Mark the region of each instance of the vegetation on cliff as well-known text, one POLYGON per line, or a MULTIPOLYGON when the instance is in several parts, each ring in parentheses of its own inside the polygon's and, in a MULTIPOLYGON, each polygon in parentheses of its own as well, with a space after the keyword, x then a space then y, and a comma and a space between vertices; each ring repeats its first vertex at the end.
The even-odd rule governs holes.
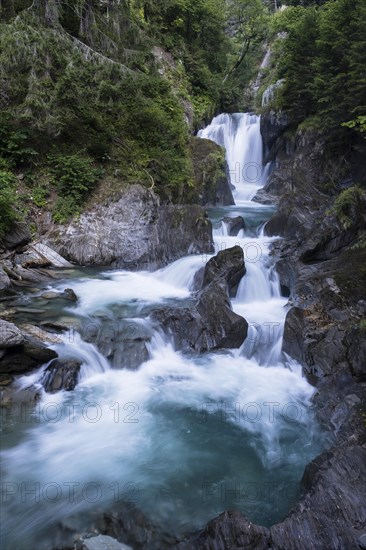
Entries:
MULTIPOLYGON (((93 188, 97 198, 117 195, 123 185, 136 182, 155 189, 165 201, 179 201, 188 197, 195 185, 190 143, 192 125, 197 126, 221 104, 227 107, 238 102, 262 52, 258 48, 265 32, 265 4, 258 0, 231 2, 215 0, 2 0, 0 10, 0 160, 15 182, 16 195, 23 211, 32 213, 37 208, 51 209, 55 221, 62 222, 82 210, 93 188)), ((1 195, 12 215, 2 218, 3 232, 14 214, 12 201, 6 201, 9 186, 1 183, 1 195)))

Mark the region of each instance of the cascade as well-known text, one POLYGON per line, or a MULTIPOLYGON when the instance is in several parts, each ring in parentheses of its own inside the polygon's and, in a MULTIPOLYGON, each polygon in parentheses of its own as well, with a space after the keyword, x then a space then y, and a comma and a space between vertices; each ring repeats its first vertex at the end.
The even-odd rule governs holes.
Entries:
MULTIPOLYGON (((9 492, 3 505, 4 550, 14 548, 46 550, 52 547, 56 525, 70 521, 81 531, 92 524, 89 513, 121 508, 130 501, 143 511, 149 521, 172 533, 179 534, 202 528, 208 520, 227 509, 239 508, 254 522, 269 526, 282 518, 293 504, 284 498, 286 487, 298 487, 305 465, 320 452, 311 406, 314 390, 302 376, 300 364, 281 354, 287 300, 281 296, 279 280, 270 257, 270 245, 277 238, 265 236, 263 227, 272 210, 250 201, 265 181, 267 169, 262 169, 262 146, 259 117, 253 114, 222 114, 199 134, 225 147, 236 206, 211 210, 216 251, 238 244, 243 248, 247 271, 232 302, 233 310, 246 318, 250 326, 248 336, 240 349, 200 355, 184 355, 176 351, 170 340, 150 324, 149 315, 152 308, 171 304, 178 305, 190 298, 194 276, 210 257, 189 256, 153 273, 144 272, 110 271, 67 281, 79 298, 78 304, 59 312, 75 316, 81 322, 128 319, 144 327, 151 335, 148 347, 149 358, 136 370, 114 369, 93 344, 83 342, 78 335, 72 340, 67 336, 56 347, 61 356, 79 358, 83 363, 81 381, 73 392, 61 392, 55 396, 42 394, 39 409, 41 413, 27 424, 18 424, 15 439, 10 426, 6 428, 1 456, 5 482, 18 489, 9 492), (244 217, 247 229, 229 237, 223 217, 238 214, 244 217), (24 499, 20 489, 23 482, 39 491, 39 500, 24 499), (59 413, 56 421, 45 414, 51 403, 59 413), (67 483, 75 483, 75 497, 71 502, 67 483), (44 490, 50 482, 58 493, 51 492, 46 500, 44 490), (271 483, 278 489, 270 500, 266 490, 271 483), (248 487, 256 488, 256 498, 245 497, 248 487), (85 489, 89 484, 91 497, 85 499, 85 489), (239 497, 233 490, 239 486, 239 497)), ((41 377, 44 367, 37 374, 17 381, 22 388, 41 377)), ((53 288, 63 288, 59 281, 53 288)))

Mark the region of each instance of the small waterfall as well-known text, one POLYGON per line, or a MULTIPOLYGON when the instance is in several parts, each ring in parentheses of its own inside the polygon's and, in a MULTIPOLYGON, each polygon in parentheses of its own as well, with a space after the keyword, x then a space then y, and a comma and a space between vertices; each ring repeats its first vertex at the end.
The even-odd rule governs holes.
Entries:
POLYGON ((97 374, 100 374, 108 371, 111 367, 108 361, 98 350, 94 344, 83 341, 79 333, 74 331, 68 331, 62 338, 62 344, 57 344, 53 347, 58 354, 60 358, 71 358, 79 360, 82 364, 80 369, 79 380, 80 381, 87 379, 97 374))

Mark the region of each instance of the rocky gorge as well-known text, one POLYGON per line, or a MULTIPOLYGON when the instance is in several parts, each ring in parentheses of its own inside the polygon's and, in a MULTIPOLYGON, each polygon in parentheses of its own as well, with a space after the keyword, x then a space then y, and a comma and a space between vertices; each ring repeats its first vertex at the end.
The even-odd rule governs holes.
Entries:
MULTIPOLYGON (((332 190, 324 194, 324 182, 351 188, 353 182, 351 174, 339 181, 339 167, 327 156, 321 134, 299 132, 293 137, 286 136, 287 123, 280 114, 270 113, 261 120, 266 162, 272 162, 272 170, 264 189, 254 199, 260 203, 277 202, 277 211, 266 225, 265 232, 270 236, 280 234, 283 238, 272 243, 271 248, 283 292, 287 293, 291 307, 285 321, 282 351, 300 362, 307 378, 316 389, 313 401, 317 419, 332 437, 328 449, 306 466, 302 480, 302 497, 283 520, 269 528, 253 524, 239 511, 226 512, 210 522, 204 530, 190 535, 174 537, 152 524, 136 508, 127 506, 123 512, 106 514, 95 522, 93 535, 76 544, 92 549, 94 537, 113 537, 117 549, 127 543, 132 548, 200 548, 204 549, 267 548, 364 548, 366 515, 366 458, 364 412, 366 387, 364 326, 362 322, 366 313, 363 272, 357 268, 365 252, 354 246, 365 228, 364 204, 354 200, 347 214, 352 223, 344 226, 334 211, 332 190)), ((203 206, 161 206, 152 191, 135 186, 124 192, 119 201, 86 213, 76 224, 51 229, 42 242, 74 264, 107 266, 122 269, 155 269, 189 254, 210 254, 213 250, 211 223, 206 217, 203 206)), ((237 247, 217 253, 195 277, 196 300, 186 308, 159 308, 152 313, 152 319, 173 335, 176 349, 201 352, 218 349, 240 347, 247 334, 247 322, 231 309, 229 297, 234 295, 246 270, 242 248, 237 247)), ((22 330, 7 320, 2 322, 0 351, 3 380, 8 388, 9 376, 31 370, 50 361, 44 376, 45 391, 71 390, 75 388, 80 362, 57 363, 56 353, 38 340, 37 346, 28 326, 22 330)), ((11 304, 12 292, 23 279, 29 284, 45 282, 51 277, 47 270, 53 262, 29 263, 28 238, 10 246, 18 252, 3 260, 3 294, 11 304), (22 278, 22 269, 31 275, 22 278)), ((149 334, 137 338, 141 351, 133 369, 146 359, 146 344, 152 339, 149 334)))

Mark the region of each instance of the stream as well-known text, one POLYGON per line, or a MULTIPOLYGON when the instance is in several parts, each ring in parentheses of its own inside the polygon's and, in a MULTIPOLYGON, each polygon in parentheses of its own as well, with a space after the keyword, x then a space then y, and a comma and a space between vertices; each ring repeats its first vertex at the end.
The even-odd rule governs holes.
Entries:
MULTIPOLYGON (((29 413, 7 416, 3 425, 1 458, 3 471, 2 538, 4 550, 50 550, 55 543, 57 530, 83 531, 92 525, 93 519, 105 511, 119 509, 131 502, 144 513, 148 521, 179 537, 200 528, 226 509, 239 509, 253 522, 269 526, 281 520, 300 498, 300 482, 305 465, 321 452, 323 446, 320 431, 315 421, 311 403, 315 389, 303 378, 300 364, 281 352, 288 298, 281 296, 280 284, 270 253, 271 243, 278 238, 265 236, 265 224, 274 212, 274 207, 253 202, 256 192, 265 184, 269 167, 262 167, 262 143, 259 117, 252 114, 219 115, 199 135, 225 147, 235 202, 235 206, 211 208, 208 213, 213 225, 216 252, 239 244, 244 252, 247 271, 232 302, 233 310, 249 322, 249 335, 240 349, 197 355, 185 355, 175 350, 171 342, 149 318, 150 311, 167 305, 184 306, 193 302, 192 290, 196 273, 212 256, 189 256, 155 272, 136 272, 101 270, 78 270, 47 286, 47 290, 61 292, 66 285, 76 293, 79 302, 59 307, 51 301, 43 318, 70 324, 70 329, 54 347, 61 357, 79 358, 82 363, 79 383, 74 391, 42 395, 40 403, 29 413), (111 364, 85 336, 89 327, 99 327, 106 323, 117 331, 120 325, 134 334, 148 334, 148 358, 137 370, 123 369, 123 353, 111 364), (223 217, 244 217, 246 227, 231 237, 223 217), (84 340, 74 326, 83 327, 84 340)), ((16 380, 20 388, 39 384, 44 368, 16 380)), ((43 290, 23 294, 24 306, 38 308, 43 290)))

